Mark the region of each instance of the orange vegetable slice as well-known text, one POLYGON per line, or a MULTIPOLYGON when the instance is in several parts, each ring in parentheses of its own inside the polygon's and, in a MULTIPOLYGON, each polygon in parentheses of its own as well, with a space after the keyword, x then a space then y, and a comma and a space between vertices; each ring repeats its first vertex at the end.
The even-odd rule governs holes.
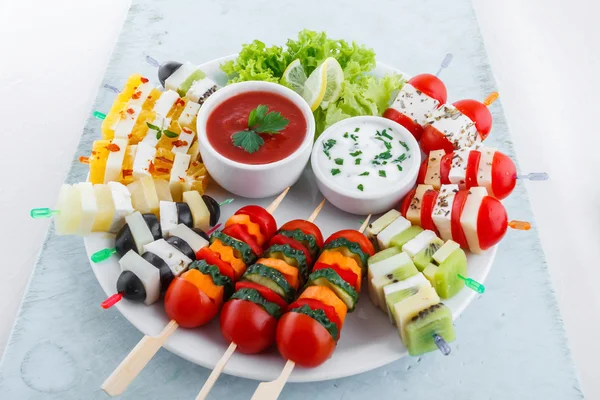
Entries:
POLYGON ((246 226, 247 230, 250 235, 254 237, 258 245, 262 247, 266 240, 265 236, 261 233, 260 228, 258 224, 251 221, 250 217, 246 214, 237 214, 230 217, 227 221, 225 227, 235 224, 238 224, 246 226))
POLYGON ((341 253, 335 250, 326 250, 322 252, 317 261, 320 262, 331 265, 337 264, 340 268, 344 270, 348 270, 354 273, 358 276, 357 285, 357 290, 360 291, 361 285, 362 270, 354 258, 349 257, 345 256, 341 253))
POLYGON ((299 298, 308 298, 320 301, 321 302, 334 308, 337 314, 340 319, 341 324, 343 325, 347 312, 347 307, 343 301, 330 289, 324 286, 309 286, 300 296, 299 298))
POLYGON ((240 259, 236 257, 232 248, 223 244, 220 240, 216 239, 209 247, 209 249, 219 256, 222 260, 228 263, 233 267, 235 275, 235 281, 239 280, 244 273, 247 267, 245 263, 240 259))
POLYGON ((211 276, 202 273, 196 269, 191 269, 184 273, 181 277, 186 280, 192 283, 199 289, 203 292, 219 307, 222 305, 223 301, 224 288, 222 286, 216 285, 214 283, 211 276))

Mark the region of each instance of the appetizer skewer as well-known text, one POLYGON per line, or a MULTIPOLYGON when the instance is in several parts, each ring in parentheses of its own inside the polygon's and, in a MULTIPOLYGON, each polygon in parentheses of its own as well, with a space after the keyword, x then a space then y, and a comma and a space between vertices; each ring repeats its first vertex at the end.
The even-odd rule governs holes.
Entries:
MULTIPOLYGON (((196 261, 190 264, 188 271, 173 279, 165 293, 165 311, 171 320, 159 335, 155 337, 146 335, 104 382, 102 388, 106 393, 112 396, 121 394, 156 353, 178 326, 185 328, 194 328, 204 325, 216 316, 227 294, 225 289, 242 276, 246 270, 247 265, 251 264, 258 257, 253 249, 258 246, 247 230, 239 229, 235 233, 229 230, 229 234, 239 236, 234 238, 223 231, 216 231, 211 235, 210 246, 201 248, 196 254, 196 261)), ((266 210, 258 206, 247 206, 237 211, 234 216, 247 215, 251 226, 258 225, 260 233, 268 241, 276 231, 276 223, 271 214, 275 211, 289 190, 287 187, 266 210)))

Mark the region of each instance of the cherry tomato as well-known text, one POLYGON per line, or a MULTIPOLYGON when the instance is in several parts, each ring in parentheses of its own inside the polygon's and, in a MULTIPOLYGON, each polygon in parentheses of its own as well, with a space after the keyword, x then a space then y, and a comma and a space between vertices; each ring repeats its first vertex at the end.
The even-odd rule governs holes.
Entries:
POLYGON ((407 129, 415 138, 418 142, 421 137, 423 131, 423 127, 412 119, 393 108, 389 108, 383 113, 383 117, 387 118, 398 123, 407 129))
POLYGON ((310 317, 304 314, 293 312, 289 312, 282 317, 277 325, 276 338, 277 347, 281 355, 284 359, 293 361, 300 366, 309 368, 318 366, 330 358, 336 347, 336 342, 328 331, 321 324, 310 317))
POLYGON ((481 102, 470 99, 467 99, 458 101, 452 104, 462 113, 474 122, 482 140, 485 140, 492 128, 492 116, 487 106, 481 102))
POLYGON ((481 155, 481 151, 471 151, 468 158, 467 163, 465 179, 466 187, 467 189, 478 186, 478 181, 477 177, 481 155))
POLYGON ((403 199, 399 210, 402 215, 402 216, 406 218, 407 213, 413 198, 416 192, 416 188, 408 192, 403 199))
POLYGON ((419 171, 417 179, 417 184, 424 184, 425 181, 428 168, 428 159, 426 159, 421 165, 419 171))
POLYGON ((220 257, 207 247, 204 247, 197 252, 196 257, 197 261, 204 260, 210 265, 214 265, 218 268, 220 273, 228 277, 233 281, 235 281, 235 273, 233 267, 228 263, 220 259, 220 257))
POLYGON ((499 242, 506 232, 508 225, 508 217, 505 209, 500 201, 490 196, 485 196, 482 202, 479 210, 477 222, 477 230, 480 248, 486 250, 499 242))
POLYGON ((312 265, 312 258, 307 248, 299 242, 293 239, 283 235, 279 234, 273 236, 269 244, 270 246, 278 244, 281 245, 288 245, 292 248, 303 252, 305 256, 307 261, 307 265, 312 265))
POLYGON ((280 227, 280 230, 290 230, 292 231, 296 229, 302 230, 301 231, 306 234, 309 234, 315 237, 317 246, 320 248, 323 246, 323 237, 321 232, 319 228, 314 224, 308 221, 297 219, 299 220, 293 220, 286 223, 280 227))
POLYGON ((498 151, 496 151, 493 158, 492 165, 492 186, 493 196, 499 199, 504 199, 512 192, 516 184, 516 178, 517 174, 514 162, 506 155, 498 151))
POLYGON ((212 320, 218 314, 218 308, 216 304, 211 301, 209 297, 205 294, 192 283, 180 277, 175 277, 169 286, 166 293, 164 303, 166 312, 169 318, 176 321, 182 328, 193 328, 201 326, 212 320))
POLYGON ((352 242, 359 244, 363 252, 371 256, 375 254, 375 251, 373 245, 367 238, 365 235, 355 230, 348 229, 339 231, 331 235, 325 242, 325 245, 339 238, 344 238, 352 242))
POLYGON ((242 225, 238 224, 234 224, 228 226, 222 230, 223 233, 228 235, 245 243, 249 246, 254 254, 258 257, 263 253, 263 248, 257 244, 253 236, 249 234, 246 227, 242 225))
POLYGON ((332 268, 342 279, 359 291, 361 290, 357 285, 359 278, 355 273, 349 270, 342 269, 338 264, 331 265, 317 261, 314 266, 312 270, 313 272, 322 269, 332 268))
POLYGON ((446 153, 442 158, 440 162, 440 172, 441 184, 450 184, 449 175, 451 167, 452 161, 453 153, 446 153))
POLYGON ((275 220, 271 214, 268 211, 261 207, 256 205, 251 205, 240 208, 235 214, 245 214, 249 216, 252 222, 256 223, 260 226, 261 232, 265 235, 267 239, 271 238, 277 230, 277 225, 275 220))
POLYGON ((447 100, 447 91, 445 86, 443 82, 438 78, 434 75, 425 73, 424 74, 420 74, 413 77, 407 82, 430 97, 434 98, 441 104, 445 104, 447 100))
POLYGON ((275 338, 277 326, 277 320, 260 306, 250 301, 238 299, 234 299, 227 302, 223 307, 220 318, 220 322, 221 332, 226 341, 236 343, 237 345, 237 351, 247 354, 254 354, 262 351, 269 347, 275 342, 275 338))
POLYGON ((434 231, 439 237, 439 233, 435 224, 433 220, 433 211, 437 199, 438 193, 436 190, 427 190, 424 194, 422 199, 421 208, 421 227, 424 229, 434 231))
POLYGON ((283 310, 287 309, 288 304, 284 301, 282 297, 277 294, 270 289, 262 285, 253 282, 247 281, 238 281, 235 285, 236 292, 237 291, 243 288, 248 288, 257 290, 261 295, 264 298, 268 301, 277 304, 283 310))
POLYGON ((469 191, 467 190, 459 190, 455 195, 454 200, 452 205, 451 216, 451 230, 452 240, 458 243, 461 247, 465 248, 469 248, 468 243, 463 230, 460 220, 464 207, 468 197, 469 191))
POLYGON ((420 142, 420 146, 423 152, 427 155, 432 151, 441 149, 445 150, 446 154, 450 153, 454 151, 454 147, 452 143, 445 137, 443 133, 436 128, 431 125, 426 125, 423 130, 420 142))
POLYGON ((335 308, 320 301, 315 299, 309 298, 301 298, 289 305, 290 306, 286 309, 291 310, 295 308, 299 308, 303 305, 308 305, 312 310, 316 310, 320 309, 323 310, 328 319, 337 326, 338 330, 338 338, 342 328, 341 321, 335 310, 335 308))

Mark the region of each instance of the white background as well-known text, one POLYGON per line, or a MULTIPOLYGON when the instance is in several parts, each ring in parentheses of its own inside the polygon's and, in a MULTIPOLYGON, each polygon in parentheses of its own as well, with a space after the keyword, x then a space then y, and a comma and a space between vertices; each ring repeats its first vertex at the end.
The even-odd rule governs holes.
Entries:
MULTIPOLYGON (((572 349, 587 398, 600 398, 600 383, 594 379, 599 355, 600 295, 594 290, 600 281, 599 249, 600 239, 600 189, 597 178, 600 165, 600 131, 598 122, 600 85, 591 72, 600 70, 600 31, 596 20, 600 10, 591 0, 507 0, 499 1, 473 0, 508 119, 522 171, 547 171, 552 179, 545 183, 532 183, 527 186, 572 349)), ((0 4, 0 141, 0 180, 6 184, 0 199, 0 218, 7 228, 0 237, 0 349, 4 348, 48 222, 31 220, 27 215, 32 207, 52 206, 65 175, 129 6, 125 0, 58 0, 52 1, 4 0, 0 4)))

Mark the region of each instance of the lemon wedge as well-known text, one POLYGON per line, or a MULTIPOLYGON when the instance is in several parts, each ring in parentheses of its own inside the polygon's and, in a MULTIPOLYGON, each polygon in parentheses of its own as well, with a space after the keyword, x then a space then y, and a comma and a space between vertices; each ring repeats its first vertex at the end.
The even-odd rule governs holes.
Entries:
POLYGON ((342 89, 342 83, 344 80, 344 73, 342 68, 338 61, 334 57, 329 57, 322 63, 326 65, 326 87, 324 95, 320 105, 322 109, 327 109, 328 106, 339 99, 342 89))
POLYGON ((284 85, 287 86, 302 96, 304 90, 304 86, 307 79, 307 77, 303 67, 301 64, 299 58, 290 63, 284 72, 280 82, 284 85))
POLYGON ((327 68, 328 64, 324 62, 313 71, 305 82, 302 95, 309 105, 312 111, 315 111, 321 103, 325 95, 327 83, 327 68))

